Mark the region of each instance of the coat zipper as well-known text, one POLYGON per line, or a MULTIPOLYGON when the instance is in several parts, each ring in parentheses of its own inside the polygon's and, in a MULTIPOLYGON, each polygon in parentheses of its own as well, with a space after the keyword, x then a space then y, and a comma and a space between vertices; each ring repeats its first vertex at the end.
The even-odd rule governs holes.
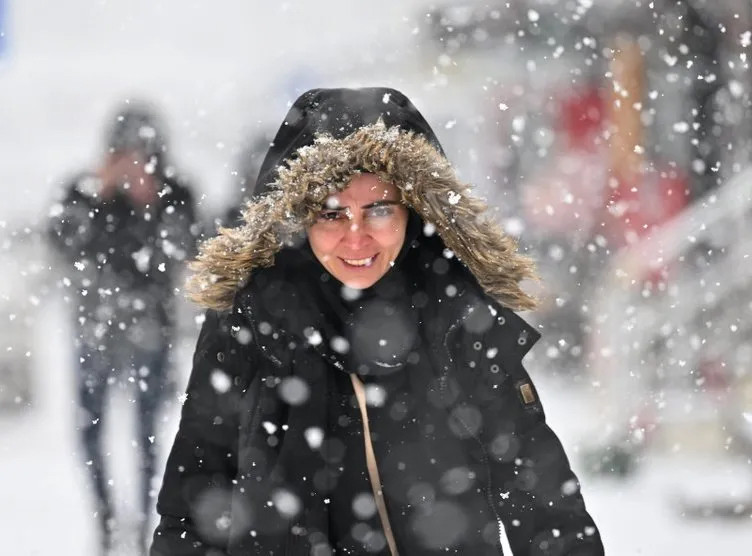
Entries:
MULTIPOLYGON (((251 435, 258 429, 261 415, 261 396, 264 386, 264 377, 258 376, 255 380, 255 384, 249 386, 247 392, 250 395, 255 394, 255 406, 249 424, 249 430, 251 435), (252 392, 252 386, 255 386, 255 392, 252 392)), ((278 369, 282 367, 282 362, 275 356, 269 352, 267 347, 259 343, 255 333, 258 329, 252 313, 245 312, 246 316, 253 331, 251 336, 256 348, 263 357, 272 363, 274 367, 278 369)), ((288 530, 285 541, 285 556, 294 556, 294 548, 296 548, 297 536, 288 530)), ((255 304, 253 292, 250 292, 251 302, 255 304)))
MULTIPOLYGON (((502 521, 494 505, 492 494, 493 489, 492 484, 492 477, 487 450, 483 442, 467 425, 461 418, 457 418, 460 423, 471 437, 477 442, 481 449, 482 455, 482 462, 486 469, 487 475, 487 479, 486 500, 496 520, 498 537, 498 542, 499 554, 503 556, 503 550, 501 540, 503 529, 502 521)), ((454 367, 454 359, 449 348, 449 339, 463 321, 474 311, 471 306, 464 315, 450 326, 444 337, 444 347, 449 359, 449 365, 444 366, 442 374, 440 378, 440 397, 442 401, 442 406, 446 406, 445 402, 446 388, 450 367, 454 367)))
MULTIPOLYGON (((281 368, 282 364, 273 354, 268 353, 266 346, 262 346, 259 342, 256 336, 257 327, 252 313, 245 312, 247 318, 252 328, 252 332, 251 336, 257 349, 261 355, 272 363, 277 368, 281 368)), ((259 425, 261 404, 260 399, 263 388, 264 377, 258 376, 256 379, 256 396, 254 412, 251 417, 249 430, 253 433, 259 425)), ((251 302, 255 304, 254 292, 250 292, 251 302)), ((247 390, 251 391, 251 384, 247 390)))

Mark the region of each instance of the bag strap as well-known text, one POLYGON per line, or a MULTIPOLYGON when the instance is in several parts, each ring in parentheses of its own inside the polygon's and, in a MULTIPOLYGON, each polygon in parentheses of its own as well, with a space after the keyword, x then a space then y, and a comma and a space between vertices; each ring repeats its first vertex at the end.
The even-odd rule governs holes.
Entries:
POLYGON ((361 413, 363 425, 365 449, 368 469, 370 479, 376 504, 384 533, 386 537, 392 556, 398 556, 396 544, 388 517, 382 487, 371 439, 366 403, 364 388, 362 383, 355 373, 351 373, 350 376, 361 413))

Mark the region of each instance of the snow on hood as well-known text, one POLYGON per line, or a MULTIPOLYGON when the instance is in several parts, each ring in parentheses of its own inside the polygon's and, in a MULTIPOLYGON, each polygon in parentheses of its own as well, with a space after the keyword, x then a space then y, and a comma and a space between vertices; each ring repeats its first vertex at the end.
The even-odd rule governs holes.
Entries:
POLYGON ((403 202, 419 214, 424 223, 433 225, 446 246, 465 264, 488 295, 511 310, 527 310, 535 307, 535 300, 521 289, 520 282, 527 278, 537 279, 533 261, 516 252, 516 241, 505 234, 486 212, 486 205, 470 193, 470 186, 461 182, 445 157, 421 134, 386 125, 380 118, 376 123, 363 126, 339 140, 326 133, 317 133, 312 144, 297 149, 295 155, 277 168, 276 179, 261 196, 248 202, 243 209, 243 224, 236 228, 222 228, 217 236, 204 241, 196 261, 190 263, 194 273, 188 282, 188 296, 203 307, 221 310, 231 309, 236 293, 249 278, 254 269, 272 266, 276 252, 314 222, 328 195, 344 190, 352 176, 359 172, 369 172, 399 188, 403 202))

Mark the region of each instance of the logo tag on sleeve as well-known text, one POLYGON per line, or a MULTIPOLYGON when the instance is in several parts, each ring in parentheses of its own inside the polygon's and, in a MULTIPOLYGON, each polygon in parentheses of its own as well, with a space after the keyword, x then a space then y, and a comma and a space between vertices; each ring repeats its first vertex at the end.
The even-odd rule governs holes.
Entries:
POLYGON ((528 405, 535 403, 536 399, 531 383, 524 383, 519 386, 519 391, 521 395, 523 402, 528 405))

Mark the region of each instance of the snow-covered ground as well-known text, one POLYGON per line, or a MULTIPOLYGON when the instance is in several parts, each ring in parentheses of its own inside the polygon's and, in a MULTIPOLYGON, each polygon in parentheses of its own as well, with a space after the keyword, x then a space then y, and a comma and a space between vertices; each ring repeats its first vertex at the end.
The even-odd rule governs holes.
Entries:
MULTIPOLYGON (((240 143, 250 132, 278 122, 289 100, 302 88, 349 84, 388 84, 405 90, 437 126, 439 135, 451 145, 466 116, 474 109, 466 91, 482 92, 481 84, 458 84, 451 68, 438 80, 436 61, 415 50, 427 2, 416 0, 285 2, 150 0, 6 0, 6 50, 0 58, 0 231, 32 225, 45 213, 57 185, 66 174, 96 161, 105 117, 114 102, 128 95, 151 98, 161 106, 171 129, 176 162, 192 176, 206 198, 202 205, 206 217, 220 210, 227 198, 240 143)), ((30 408, 0 415, 0 535, 3 555, 78 555, 94 553, 90 497, 75 433, 75 406, 68 330, 60 307, 52 297, 41 296, 30 356, 34 398, 30 408)), ((586 501, 601 530, 609 556, 683 554, 745 554, 752 545, 752 524, 749 519, 692 521, 681 517, 675 501, 683 495, 702 497, 741 495, 752 490, 750 464, 719 455, 678 450, 670 456, 656 455, 646 461, 638 474, 627 482, 581 476, 586 501)), ((559 432, 577 470, 582 468, 579 455, 605 425, 593 391, 587 386, 574 387, 566 378, 552 379, 539 367, 532 368, 553 427, 559 432)), ((113 486, 123 515, 133 510, 138 489, 130 440, 133 417, 125 394, 115 398, 108 424, 109 460, 117 478, 113 486)), ((177 427, 177 400, 172 400, 156 440, 166 452, 177 427)), ((9 322, 0 322, 1 349, 7 352, 12 337, 9 322)), ((186 377, 191 338, 181 346, 182 374, 186 377)))

